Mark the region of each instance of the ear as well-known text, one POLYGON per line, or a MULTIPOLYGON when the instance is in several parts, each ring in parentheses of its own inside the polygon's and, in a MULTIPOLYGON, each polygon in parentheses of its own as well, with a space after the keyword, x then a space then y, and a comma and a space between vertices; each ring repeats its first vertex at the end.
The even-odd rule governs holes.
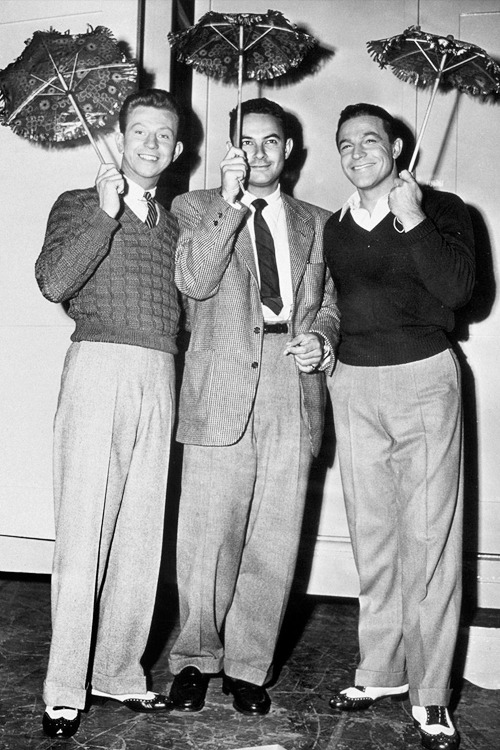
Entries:
POLYGON ((177 141, 175 147, 173 156, 172 161, 175 161, 180 155, 183 151, 183 144, 181 141, 177 141))
POLYGON ((396 159, 399 157, 402 151, 403 146, 403 142, 401 138, 396 138, 393 144, 392 145, 392 150, 393 158, 396 159))
POLYGON ((115 140, 117 147, 119 153, 122 154, 124 149, 124 136, 119 130, 115 135, 115 140))
POLYGON ((286 140, 285 147, 285 158, 286 160, 289 156, 293 148, 293 141, 290 137, 286 140))

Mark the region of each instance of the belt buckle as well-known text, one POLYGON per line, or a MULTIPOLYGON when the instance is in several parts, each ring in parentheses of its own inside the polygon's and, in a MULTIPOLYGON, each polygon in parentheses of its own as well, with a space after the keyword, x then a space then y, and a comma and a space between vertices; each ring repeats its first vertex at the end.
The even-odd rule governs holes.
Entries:
POLYGON ((288 323, 284 322, 279 322, 275 323, 264 323, 264 333, 275 334, 283 334, 288 333, 289 328, 288 327, 288 323))

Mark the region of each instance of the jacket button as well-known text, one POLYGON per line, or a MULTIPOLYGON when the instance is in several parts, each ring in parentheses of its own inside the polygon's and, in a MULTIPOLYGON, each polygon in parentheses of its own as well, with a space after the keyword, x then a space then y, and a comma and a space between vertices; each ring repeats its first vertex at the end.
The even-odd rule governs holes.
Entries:
POLYGON ((251 366, 254 369, 258 368, 258 362, 254 361, 251 366))
POLYGON ((218 225, 218 221, 216 220, 214 220, 214 226, 217 226, 218 225))
POLYGON ((254 328, 254 332, 255 334, 259 334, 261 329, 258 326, 254 328))

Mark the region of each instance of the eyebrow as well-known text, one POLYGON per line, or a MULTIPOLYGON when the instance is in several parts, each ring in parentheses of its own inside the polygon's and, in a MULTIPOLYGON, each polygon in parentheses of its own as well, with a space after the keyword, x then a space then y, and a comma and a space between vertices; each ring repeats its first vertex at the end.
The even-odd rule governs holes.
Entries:
MULTIPOLYGON (((382 136, 377 132, 375 131, 367 131, 362 134, 362 138, 364 138, 368 136, 375 136, 379 138, 382 136)), ((344 138, 338 141, 338 147, 344 143, 348 143, 352 142, 352 139, 344 138)))
MULTIPOLYGON (((272 133, 268 134, 263 137, 263 140, 274 137, 275 138, 281 139, 284 137, 277 133, 272 133)), ((242 135, 242 139, 255 140, 254 136, 250 136, 243 134, 242 135)))

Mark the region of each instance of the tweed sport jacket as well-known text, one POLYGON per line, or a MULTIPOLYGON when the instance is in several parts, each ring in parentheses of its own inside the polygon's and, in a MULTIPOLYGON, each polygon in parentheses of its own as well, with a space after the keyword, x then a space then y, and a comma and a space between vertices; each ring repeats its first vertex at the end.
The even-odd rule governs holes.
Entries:
MULTIPOLYGON (((237 209, 223 200, 219 189, 190 192, 177 197, 172 204, 172 212, 179 218, 180 234, 176 257, 176 284, 186 299, 191 332, 180 397, 177 439, 182 443, 218 446, 234 444, 242 435, 248 422, 259 378, 263 331, 263 319, 257 272, 250 235, 245 222, 248 208, 237 209)), ((290 338, 302 332, 318 332, 326 338, 334 353, 338 339, 339 320, 335 289, 323 256, 323 228, 331 212, 282 194, 288 232, 294 298, 290 338)), ((303 400, 308 417, 312 452, 317 456, 322 438, 326 392, 325 372, 300 373, 303 400)), ((333 356, 328 373, 333 371, 333 356)))

